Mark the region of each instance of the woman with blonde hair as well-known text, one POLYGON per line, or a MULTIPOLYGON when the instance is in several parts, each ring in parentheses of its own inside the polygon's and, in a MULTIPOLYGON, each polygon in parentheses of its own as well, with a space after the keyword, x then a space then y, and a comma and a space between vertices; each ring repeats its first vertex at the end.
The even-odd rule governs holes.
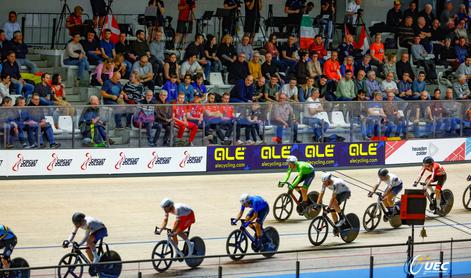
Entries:
POLYGON ((237 55, 236 50, 233 44, 233 39, 231 35, 227 34, 222 38, 222 40, 217 52, 217 55, 221 61, 223 65, 229 68, 236 60, 237 55))
POLYGON ((399 79, 397 75, 396 69, 397 55, 394 53, 389 53, 387 56, 387 60, 385 64, 384 65, 384 72, 386 77, 388 73, 391 72, 394 74, 394 80, 397 82, 399 79))
POLYGON ((113 59, 109 58, 104 61, 104 62, 99 64, 96 68, 94 73, 92 74, 91 83, 92 86, 103 86, 104 82, 107 80, 111 79, 114 73, 114 67, 115 67, 113 59))
POLYGON ((66 96, 65 87, 62 83, 62 78, 60 74, 54 74, 51 79, 51 83, 52 99, 53 100, 55 105, 61 107, 58 112, 61 116, 62 115, 74 116, 76 111, 74 107, 67 101, 66 100, 66 96))

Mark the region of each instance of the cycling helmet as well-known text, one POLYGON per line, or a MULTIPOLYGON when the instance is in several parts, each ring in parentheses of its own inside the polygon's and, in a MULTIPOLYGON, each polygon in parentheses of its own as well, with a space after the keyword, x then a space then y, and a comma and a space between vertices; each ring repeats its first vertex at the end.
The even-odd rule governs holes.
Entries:
POLYGON ((240 202, 242 206, 243 204, 244 206, 245 202, 246 204, 249 198, 249 195, 245 193, 243 193, 240 198, 240 202))
POLYGON ((74 225, 80 225, 85 218, 85 214, 84 214, 80 212, 75 212, 77 213, 74 213, 72 217, 72 221, 74 225))
POLYGON ((378 176, 381 177, 385 177, 389 174, 389 170, 385 168, 382 168, 378 170, 378 176))
POLYGON ((430 156, 428 156, 423 159, 423 164, 430 164, 434 163, 434 159, 430 156))
POLYGON ((286 161, 289 163, 294 163, 298 161, 298 160, 296 156, 289 156, 286 161))
POLYGON ((333 174, 330 172, 327 172, 323 173, 321 180, 322 178, 322 182, 328 181, 331 180, 333 174))
POLYGON ((160 204, 161 208, 167 208, 174 205, 173 199, 172 201, 170 198, 164 198, 161 202, 160 204))

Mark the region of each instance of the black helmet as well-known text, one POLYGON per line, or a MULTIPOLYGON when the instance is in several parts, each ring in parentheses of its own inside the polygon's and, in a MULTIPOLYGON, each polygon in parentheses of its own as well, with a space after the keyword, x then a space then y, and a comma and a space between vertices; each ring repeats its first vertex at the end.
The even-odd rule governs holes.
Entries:
POLYGON ((430 156, 428 156, 423 159, 423 164, 430 164, 434 163, 434 159, 430 156))
POLYGON ((378 170, 378 176, 381 177, 385 177, 389 174, 389 170, 385 168, 382 168, 378 170))
POLYGON ((80 212, 75 212, 77 213, 74 213, 72 217, 72 221, 74 225, 80 225, 85 218, 85 214, 84 214, 80 212))

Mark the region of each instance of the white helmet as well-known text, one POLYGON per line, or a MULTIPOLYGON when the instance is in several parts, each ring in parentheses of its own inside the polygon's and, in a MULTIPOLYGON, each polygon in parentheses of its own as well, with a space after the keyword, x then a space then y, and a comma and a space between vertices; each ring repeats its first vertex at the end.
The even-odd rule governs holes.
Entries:
POLYGON ((245 193, 243 193, 240 198, 240 202, 242 206, 243 204, 244 206, 245 202, 246 204, 249 198, 249 195, 245 193))
POLYGON ((333 173, 331 172, 326 172, 324 173, 323 174, 321 178, 323 183, 324 182, 331 180, 333 173))
POLYGON ((294 163, 298 161, 297 157, 295 156, 289 156, 286 161, 286 162, 290 163, 294 163))
POLYGON ((160 204, 161 208, 167 208, 174 205, 173 199, 172 201, 170 198, 164 198, 161 202, 160 204))

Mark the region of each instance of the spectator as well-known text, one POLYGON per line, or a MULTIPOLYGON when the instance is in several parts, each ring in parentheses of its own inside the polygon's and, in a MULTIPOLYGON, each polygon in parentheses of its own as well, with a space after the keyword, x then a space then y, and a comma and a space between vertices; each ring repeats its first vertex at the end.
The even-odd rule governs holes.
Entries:
POLYGON ((455 21, 452 19, 450 19, 447 24, 446 27, 443 28, 443 31, 445 38, 449 38, 452 40, 453 44, 459 39, 456 34, 455 29, 455 21))
POLYGON ((370 45, 371 64, 377 67, 377 72, 378 74, 382 74, 384 70, 384 60, 385 50, 384 45, 381 41, 381 33, 376 33, 375 37, 374 38, 374 42, 370 45))
POLYGON ((84 76, 85 72, 90 72, 90 66, 86 54, 80 42, 80 34, 75 33, 73 36, 72 40, 67 44, 64 55, 64 61, 63 61, 65 65, 73 65, 78 66, 78 70, 76 79, 74 83, 75 87, 78 87, 80 81, 84 76))
POLYGON ((34 89, 34 85, 28 83, 21 77, 20 72, 20 68, 16 60, 16 55, 14 51, 9 51, 7 55, 7 59, 3 62, 2 67, 2 74, 7 74, 10 76, 11 80, 15 87, 17 94, 22 94, 24 88, 24 96, 27 98, 33 93, 34 89))
POLYGON ((425 68, 425 71, 427 76, 432 82, 436 80, 437 79, 436 74, 436 72, 434 62, 431 58, 429 54, 425 49, 420 43, 421 39, 420 40, 420 36, 415 36, 414 39, 414 43, 411 48, 412 54, 412 56, 416 64, 425 68))
POLYGON ((229 104, 230 98, 230 94, 226 92, 222 95, 221 103, 223 103, 219 106, 219 110, 222 116, 221 120, 222 120, 221 128, 226 131, 225 134, 224 138, 223 143, 227 145, 230 144, 233 130, 235 121, 234 108, 233 106, 229 104))
POLYGON ((204 38, 202 34, 196 34, 195 37, 195 41, 189 44, 185 50, 185 55, 184 60, 188 60, 189 56, 195 54, 196 54, 197 60, 196 60, 200 66, 204 68, 204 72, 206 76, 209 76, 211 69, 211 63, 210 61, 206 59, 204 52, 204 38))
POLYGON ((188 56, 187 60, 181 65, 180 70, 180 77, 184 77, 187 74, 191 75, 189 76, 193 76, 199 73, 203 73, 203 69, 199 63, 197 61, 197 55, 191 52, 188 56))
POLYGON ((144 85, 150 90, 154 91, 155 82, 154 81, 154 74, 152 66, 148 60, 148 56, 145 55, 140 57, 139 61, 135 62, 132 68, 132 71, 137 71, 138 73, 139 78, 144 85))
POLYGON ((195 18, 194 13, 195 15, 196 1, 179 0, 178 7, 179 12, 176 31, 175 40, 175 45, 186 45, 186 35, 192 33, 192 22, 195 18))
POLYGON ((454 10, 453 4, 451 1, 447 1, 445 5, 445 7, 440 16, 440 21, 442 25, 446 25, 446 24, 450 18, 455 19, 457 16, 454 10))
POLYGON ((40 97, 38 94, 34 93, 28 106, 32 108, 28 110, 29 117, 26 120, 27 124, 25 126, 26 130, 28 134, 29 148, 37 148, 38 146, 35 142, 39 137, 39 146, 42 148, 44 145, 43 136, 49 143, 51 148, 57 149, 62 145, 60 143, 56 143, 51 125, 45 120, 44 110, 40 108, 40 97))
POLYGON ((17 32, 21 31, 21 27, 20 25, 17 21, 17 15, 15 11, 10 11, 8 17, 8 21, 4 23, 3 30, 5 31, 7 40, 12 40, 14 36, 14 33, 17 32))
POLYGON ((288 80, 290 81, 286 84, 282 86, 282 93, 287 97, 287 101, 292 102, 299 102, 298 94, 297 79, 295 76, 293 76, 288 80))
POLYGON ((442 104, 444 108, 444 116, 446 117, 444 120, 445 127, 445 131, 451 136, 455 135, 458 136, 460 135, 460 125, 461 121, 458 115, 461 110, 461 104, 453 101, 453 88, 447 87, 445 94, 445 100, 442 104))
POLYGON ((393 72, 393 79, 397 81, 399 80, 396 68, 397 58, 396 54, 392 53, 391 53, 387 55, 387 60, 385 64, 384 65, 384 74, 386 75, 391 72, 392 74, 393 72))
POLYGON ((202 102, 206 102, 207 98, 207 95, 208 91, 204 83, 204 79, 202 74, 199 73, 198 75, 197 73, 192 84, 195 94, 195 98, 198 97, 200 103, 202 102))
POLYGON ((338 61, 337 62, 338 55, 337 51, 332 51, 331 56, 331 58, 324 63, 324 73, 327 77, 329 81, 330 80, 337 82, 339 81, 341 77, 340 70, 340 65, 338 61))
POLYGON ((358 14, 360 11, 358 10, 361 10, 361 0, 354 0, 349 2, 346 11, 346 16, 348 16, 347 22, 351 24, 357 25, 359 23, 358 18, 358 14))
POLYGON ((317 82, 316 87, 319 88, 320 93, 320 97, 330 101, 335 101, 336 99, 334 92, 335 91, 335 87, 333 82, 328 82, 328 80, 326 76, 324 75, 322 75, 317 82))
POLYGON ((244 53, 245 55, 247 60, 251 60, 253 56, 254 52, 252 45, 250 43, 250 38, 248 35, 244 35, 241 42, 237 44, 237 45, 236 49, 237 53, 244 53))
POLYGON ((35 74, 38 70, 36 65, 25 57, 28 53, 28 47, 23 41, 23 36, 21 32, 20 31, 16 31, 13 35, 13 39, 8 44, 6 47, 6 51, 14 51, 16 55, 16 60, 20 67, 21 69, 21 66, 25 66, 29 69, 31 73, 35 74))
POLYGON ((221 72, 222 70, 222 64, 220 60, 216 54, 218 49, 217 43, 217 39, 215 36, 211 35, 207 35, 207 39, 204 50, 205 56, 207 60, 211 62, 211 70, 214 72, 221 72))
POLYGON ((388 93, 392 92, 395 96, 399 95, 399 93, 397 85, 394 79, 394 75, 393 72, 389 72, 386 76, 386 79, 382 81, 381 86, 381 91, 385 93, 387 98, 388 93))
POLYGON ((99 42, 101 52, 101 56, 104 60, 109 58, 114 59, 116 55, 115 46, 115 44, 110 41, 111 35, 111 30, 109 29, 105 29, 103 30, 104 34, 104 38, 99 42))
POLYGON ((363 70, 359 70, 357 74, 357 78, 354 80, 355 86, 355 92, 357 93, 361 90, 365 91, 365 94, 367 91, 366 82, 365 76, 366 78, 366 72, 363 70))
POLYGON ((119 40, 117 44, 115 46, 115 51, 117 55, 120 54, 121 54, 124 56, 126 65, 130 70, 132 67, 132 63, 128 60, 129 58, 130 51, 130 47, 127 40, 127 34, 123 32, 119 34, 119 40))
POLYGON ((347 70, 349 70, 353 73, 355 72, 354 67, 354 58, 351 56, 347 56, 344 60, 344 61, 340 68, 341 76, 344 77, 347 70))
POLYGON ((394 1, 394 7, 389 10, 387 14, 386 21, 386 25, 387 25, 394 28, 394 27, 398 27, 401 25, 403 18, 403 14, 401 8, 401 3, 399 0, 395 0, 397 1, 394 1))
POLYGON ((430 30, 431 35, 430 39, 432 42, 433 47, 435 48, 441 45, 441 43, 440 42, 444 40, 445 38, 443 30, 438 19, 435 19, 430 30), (434 43, 434 41, 437 42, 439 43, 435 43, 434 43))
POLYGON ((128 56, 129 61, 133 63, 139 60, 141 56, 146 56, 149 58, 151 57, 150 50, 149 46, 145 38, 145 34, 143 30, 139 30, 137 31, 136 32, 136 40, 131 43, 129 48, 130 52, 128 56))
POLYGON ((173 74, 170 77, 170 79, 166 81, 166 82, 162 88, 162 90, 164 90, 168 93, 167 96, 166 102, 169 103, 175 103, 177 99, 178 95, 178 90, 177 75, 173 74))
POLYGON ((180 83, 178 87, 178 94, 177 101, 178 103, 178 98, 181 92, 182 93, 183 93, 185 97, 184 100, 185 103, 189 103, 193 102, 195 94, 195 90, 191 84, 192 80, 192 76, 190 74, 186 74, 185 73, 183 82, 180 83))
MULTIPOLYGON (((86 39, 82 40, 80 40, 80 34, 75 32, 72 36, 72 41, 76 40, 75 39, 76 35, 80 41, 80 43, 82 46, 83 51, 86 53, 86 57, 88 58, 89 64, 94 65, 96 65, 102 62, 100 46, 98 40, 94 37, 96 36, 93 30, 88 30, 86 39)), ((120 35, 120 43, 117 44, 121 44, 121 39, 122 35, 120 35)), ((77 46, 73 48, 75 48, 77 51, 78 47, 77 46)))
POLYGON ((260 53, 257 51, 256 50, 253 54, 253 58, 248 63, 249 70, 249 74, 253 76, 255 80, 257 80, 263 77, 262 74, 260 60, 260 53))
MULTIPOLYGON (((14 141, 15 137, 18 137, 19 131, 18 126, 14 119, 15 113, 12 104, 13 104, 12 100, 9 96, 5 96, 1 101, 0 108, 0 131, 2 131, 5 140, 4 144, 5 144, 6 149, 10 149, 14 148, 14 141)), ((24 138, 23 141, 24 143, 24 138)))
POLYGON ((449 66, 453 67, 451 68, 456 68, 457 64, 457 59, 455 49, 451 44, 451 39, 447 37, 444 41, 444 45, 440 45, 440 48, 437 56, 435 60, 436 64, 439 65, 443 65, 447 68, 449 66))
POLYGON ((299 49, 299 45, 298 47, 297 42, 296 36, 291 34, 288 38, 288 42, 286 46, 282 49, 281 54, 281 61, 288 70, 293 69, 298 60, 296 57, 296 54, 299 49))
POLYGON ((265 86, 265 91, 263 99, 263 101, 268 102, 274 102, 278 100, 278 96, 281 90, 281 88, 279 84, 278 83, 278 78, 274 75, 270 77, 270 82, 268 82, 265 86))
POLYGON ((100 29, 102 28, 104 23, 105 17, 107 13, 106 5, 104 0, 90 0, 91 8, 92 6, 93 20, 95 30, 100 29))
POLYGON ((133 122, 134 126, 140 129, 145 128, 147 136, 147 142, 150 147, 155 147, 159 137, 161 131, 161 127, 157 124, 158 125, 154 124, 155 120, 155 108, 157 103, 154 98, 154 94, 152 90, 147 90, 144 98, 138 101, 139 105, 137 106, 138 108, 134 114, 133 118, 133 122), (152 129, 157 129, 153 135, 152 133, 152 129))
POLYGON ((138 72, 132 72, 130 75, 129 80, 123 87, 123 92, 125 93, 125 97, 124 98, 127 104, 138 104, 144 97, 146 92, 144 86, 140 81, 138 72))
POLYGON ((232 43, 233 43, 233 37, 228 34, 223 37, 220 45, 219 46, 217 53, 218 58, 221 60, 222 64, 228 68, 235 62, 237 58, 236 57, 237 54, 235 48, 232 43))
POLYGON ((468 84, 466 80, 466 75, 463 74, 458 76, 458 80, 453 85, 453 89, 457 99, 463 99, 461 100, 470 99, 471 97, 471 93, 468 84))
POLYGON ((262 119, 266 117, 263 115, 264 109, 263 111, 262 107, 259 102, 255 101, 251 105, 248 117, 246 118, 253 124, 252 133, 252 138, 254 143, 255 141, 255 144, 259 145, 264 143, 264 135, 263 128, 264 122, 262 119), (257 135, 260 139, 261 140, 257 140, 257 135))
MULTIPOLYGON (((6 45, 7 47, 7 43, 6 34, 4 30, 0 29, 0 62, 6 59, 7 50, 6 45)), ((0 64, 0 73, 1 71, 1 62, 0 64)))
POLYGON ((326 50, 322 36, 318 35, 316 35, 314 39, 314 41, 309 48, 310 51, 313 52, 317 52, 320 60, 322 63, 327 55, 327 50, 326 50))
MULTIPOLYGON (((75 116, 75 109, 66 99, 66 94, 65 87, 62 83, 62 78, 60 74, 53 74, 51 78, 51 84, 52 96, 51 98, 55 105, 61 107, 58 112, 59 113, 54 113, 53 116, 56 115, 56 116, 61 115, 75 116)), ((58 122, 58 119, 53 119, 57 122, 58 122)))
POLYGON ((412 111, 411 117, 413 117, 413 126, 414 136, 417 137, 424 138, 428 137, 432 130, 434 120, 428 99, 430 98, 426 91, 422 91, 419 98, 420 102, 414 103, 411 108, 411 113, 412 111), (420 122, 421 120, 425 122, 425 133, 420 134, 420 122))
MULTIPOLYGON (((124 98, 125 94, 122 89, 122 86, 120 82, 121 76, 119 72, 115 72, 110 80, 105 81, 103 86, 101 89, 101 95, 103 99, 103 103, 106 105, 124 105, 124 98)), ((113 108, 113 111, 116 129, 122 129, 123 125, 121 123, 121 118, 126 114, 122 112, 123 108, 121 107, 113 108)))
POLYGON ((424 17, 426 21, 426 26, 431 27, 432 25, 433 20, 435 19, 435 15, 433 13, 433 9, 432 5, 427 3, 427 4, 424 5, 424 9, 417 15, 420 17, 424 17))
POLYGON ((177 80, 180 80, 180 66, 177 62, 177 58, 175 53, 171 53, 169 56, 168 60, 164 65, 164 79, 168 81, 169 80, 170 80, 172 75, 175 75, 177 78, 177 80))
POLYGON ((82 18, 83 8, 78 5, 74 7, 74 9, 73 13, 68 16, 66 20, 65 26, 69 31, 69 35, 71 36, 76 33, 78 33, 82 34, 83 26, 82 18))
POLYGON ((94 73, 92 74, 91 79, 91 85, 94 86, 103 86, 105 81, 110 80, 114 73, 115 64, 113 60, 111 59, 106 59, 105 61, 97 66, 94 73))
POLYGON ((287 30, 286 30, 288 34, 299 34, 299 29, 301 21, 302 16, 304 12, 304 7, 302 2, 297 0, 286 0, 284 8, 284 12, 287 16, 287 20, 286 22, 287 26, 287 30))
POLYGON ((155 37, 150 44, 150 49, 151 57, 152 55, 155 59, 158 65, 158 72, 162 72, 163 70, 165 58, 165 43, 166 43, 162 38, 162 31, 158 30, 155 33, 155 37))
POLYGON ((273 59, 272 54, 268 53, 266 53, 265 56, 265 61, 262 65, 261 68, 263 77, 270 78, 273 76, 277 78, 277 79, 281 79, 279 72, 279 68, 273 59))
POLYGON ((403 111, 399 109, 398 103, 394 101, 395 97, 394 93, 388 91, 386 101, 383 107, 383 110, 386 115, 386 126, 385 137, 389 137, 394 130, 394 136, 397 137, 401 136, 401 139, 407 139, 407 134, 408 124, 405 119, 403 111))
POLYGON ((108 138, 106 131, 106 126, 105 122, 101 119, 100 114, 100 104, 99 100, 97 96, 90 96, 88 106, 83 111, 80 117, 79 122, 79 126, 80 132, 83 137, 83 141, 85 145, 92 146, 106 146, 106 140, 109 139, 110 145, 114 144, 114 141, 108 138))
POLYGON ((25 135, 26 129, 25 129, 28 124, 29 118, 29 114, 28 111, 30 110, 25 108, 26 104, 25 98, 23 96, 19 96, 16 100, 15 108, 15 112, 16 116, 12 116, 14 121, 18 127, 18 139, 22 145, 23 148, 28 148, 36 146, 35 144, 31 145, 29 143, 29 139, 27 144, 27 139, 25 135))
POLYGON ((365 71, 367 73, 372 70, 373 70, 371 64, 370 65, 371 60, 371 56, 368 54, 366 54, 366 55, 362 57, 361 61, 358 62, 355 68, 357 72, 357 74, 360 69, 365 71))
POLYGON ((262 10, 263 7, 262 0, 246 0, 245 3, 245 13, 244 30, 245 34, 250 36, 252 40, 257 32, 258 32, 260 24, 260 14, 262 10))
POLYGON ((374 95, 373 96, 374 92, 381 92, 381 87, 379 83, 376 78, 376 73, 373 71, 369 71, 367 74, 368 79, 364 81, 367 89, 367 96, 371 99, 373 99, 374 95))
POLYGON ((345 75, 345 77, 340 80, 337 86, 336 92, 335 94, 338 101, 349 101, 353 100, 356 96, 355 91, 355 84, 353 80, 352 79, 352 71, 350 70, 346 70, 345 75))
POLYGON ((314 78, 310 77, 309 77, 304 85, 300 86, 298 90, 298 95, 300 102, 305 102, 311 95, 313 90, 318 90, 319 89, 314 87, 315 82, 314 78))
POLYGON ((300 59, 299 60, 292 70, 297 78, 297 81, 298 85, 304 85, 306 82, 309 75, 308 68, 307 64, 308 64, 309 57, 309 53, 305 50, 301 50, 300 49, 299 54, 300 59))
POLYGON ((9 74, 3 73, 0 76, 0 100, 11 95, 10 90, 11 82, 11 78, 9 74))
POLYGON ((254 82, 254 92, 253 101, 258 101, 256 102, 263 101, 263 100, 265 93, 265 88, 266 80, 263 76, 254 82))
POLYGON ((465 5, 464 4, 460 4, 459 9, 456 15, 457 16, 456 19, 459 20, 463 20, 463 19, 467 21, 467 22, 469 21, 467 9, 465 5))
POLYGON ((267 52, 268 53, 270 53, 275 60, 279 59, 280 54, 278 49, 277 46, 277 36, 273 33, 271 34, 270 35, 268 41, 265 43, 264 48, 267 52))
POLYGON ((222 19, 222 31, 223 35, 228 34, 235 35, 236 29, 236 23, 238 19, 237 16, 241 14, 240 13, 241 2, 240 2, 233 0, 224 0, 224 4, 223 8, 226 12, 225 16, 222 19))
POLYGON ((422 72, 419 72, 417 79, 412 82, 412 90, 414 95, 419 95, 419 99, 422 92, 426 92, 428 94, 426 90, 426 84, 425 80, 426 76, 425 72, 421 71, 422 72))
POLYGON ((429 27, 426 22, 426 20, 424 17, 420 16, 417 21, 417 24, 414 31, 415 32, 415 36, 419 36, 421 40, 420 42, 427 52, 430 53, 432 52, 432 45, 430 40, 431 36, 431 26, 429 27))
POLYGON ((243 79, 244 79, 250 74, 249 70, 249 66, 245 59, 245 54, 243 53, 239 53, 236 61, 232 63, 232 64, 229 68, 229 73, 228 78, 229 84, 235 84, 238 80, 243 79))
POLYGON ((405 14, 405 18, 402 25, 397 29, 396 37, 398 40, 401 47, 407 48, 409 49, 412 42, 415 34, 413 26, 413 18, 410 16, 406 16, 405 14))
POLYGON ((416 21, 418 17, 417 3, 413 1, 412 0, 409 4, 409 8, 404 11, 404 18, 411 17, 412 20, 413 18, 413 21, 416 21))
POLYGON ((41 76, 41 83, 37 84, 36 88, 35 86, 34 94, 38 95, 40 98, 40 105, 43 106, 52 106, 55 104, 52 100, 52 90, 50 86, 51 80, 51 76, 47 73, 43 73, 41 76))
POLYGON ((154 9, 155 13, 155 19, 152 25, 154 25, 149 27, 148 34, 149 32, 149 37, 152 38, 153 37, 155 32, 163 31, 162 30, 163 25, 164 27, 164 18, 165 8, 164 1, 162 0, 149 0, 148 3, 148 7, 152 7, 154 9))
POLYGON ((467 56, 465 60, 457 69, 455 73, 457 77, 460 75, 465 75, 469 87, 469 85, 471 81, 471 56, 467 56))
POLYGON ((204 145, 208 145, 209 144, 209 140, 212 139, 212 134, 210 137, 209 135, 210 131, 206 121, 204 119, 204 108, 202 104, 201 105, 201 100, 199 96, 195 96, 194 103, 194 105, 189 106, 187 109, 187 114, 186 116, 188 121, 194 124, 199 128, 197 129, 203 129, 205 133, 203 139, 204 145))
POLYGON ((216 131, 217 137, 213 137, 210 141, 214 144, 217 144, 218 139, 224 143, 222 144, 230 144, 229 137, 230 133, 232 132, 231 128, 223 129, 223 118, 222 120, 223 115, 220 110, 218 105, 215 104, 215 97, 214 93, 208 93, 208 100, 207 104, 204 108, 204 119, 207 123, 207 126, 211 129, 216 131), (223 140, 227 139, 227 141, 223 140))
POLYGON ((373 100, 367 106, 367 113, 368 115, 366 120, 367 136, 370 140, 373 137, 377 137, 381 135, 382 124, 387 118, 387 117, 383 109, 383 104, 381 103, 383 99, 382 93, 376 90, 373 94, 373 100))
POLYGON ((124 79, 128 79, 130 74, 132 70, 132 64, 129 63, 131 62, 126 61, 123 55, 121 54, 116 54, 116 56, 114 60, 114 66, 116 71, 119 71, 124 79))
POLYGON ((239 107, 242 112, 237 118, 236 131, 236 144, 239 145, 245 145, 243 144, 251 145, 255 144, 256 137, 255 130, 256 127, 254 122, 251 121, 249 117, 250 115, 250 108, 246 107, 239 107), (245 142, 240 139, 241 135, 241 129, 244 128, 245 130, 245 142), (251 136, 255 139, 251 141, 251 136))
POLYGON ((334 1, 330 0, 322 0, 321 3, 321 10, 320 12, 321 22, 320 22, 324 29, 324 36, 331 41, 334 28, 333 27, 333 21, 335 14, 335 6, 334 1))
POLYGON ((281 93, 278 98, 278 103, 273 106, 272 115, 272 122, 276 127, 276 137, 273 138, 273 142, 279 144, 283 143, 283 130, 287 128, 292 128, 292 143, 302 143, 297 140, 298 130, 298 125, 296 120, 296 116, 292 106, 286 102, 287 98, 286 94, 281 93))
POLYGON ((253 100, 254 94, 254 86, 253 84, 254 80, 253 76, 249 75, 244 78, 245 79, 240 79, 232 89, 230 93, 230 102, 248 102, 253 100))
POLYGON ((397 76, 402 77, 405 71, 406 72, 408 73, 411 80, 415 79, 414 71, 413 71, 409 61, 409 54, 407 53, 402 53, 401 56, 401 60, 396 63, 397 76))
POLYGON ((399 97, 405 100, 416 100, 419 98, 419 94, 412 91, 412 82, 408 72, 404 72, 402 78, 398 84, 399 97))
POLYGON ((316 78, 317 76, 321 76, 323 74, 321 65, 318 59, 319 56, 317 52, 313 51, 315 52, 311 52, 311 58, 307 65, 308 73, 309 73, 309 77, 316 78))
POLYGON ((314 142, 322 142, 323 136, 328 129, 330 125, 318 116, 319 112, 324 112, 324 109, 319 98, 320 94, 319 93, 319 89, 315 88, 311 91, 311 95, 307 98, 306 103, 304 106, 303 120, 304 124, 305 124, 312 128, 313 134, 313 138, 312 138, 314 142))
POLYGON ((466 57, 468 56, 468 48, 466 45, 466 39, 462 37, 460 37, 457 45, 455 45, 455 50, 456 56, 460 64, 464 62, 466 57))
MULTIPOLYGON (((159 94, 157 101, 156 112, 156 123, 159 127, 165 131, 163 139, 163 146, 170 146, 170 138, 173 120, 172 119, 173 111, 171 106, 167 105, 166 99, 168 98, 167 93, 164 89, 159 94)), ((160 134, 155 134, 153 144, 157 144, 160 134)))
POLYGON ((344 40, 344 41, 339 47, 339 52, 338 50, 339 58, 339 62, 344 62, 344 59, 348 56, 354 56, 356 51, 355 52, 356 49, 354 45, 353 44, 353 36, 350 34, 346 34, 344 40))

